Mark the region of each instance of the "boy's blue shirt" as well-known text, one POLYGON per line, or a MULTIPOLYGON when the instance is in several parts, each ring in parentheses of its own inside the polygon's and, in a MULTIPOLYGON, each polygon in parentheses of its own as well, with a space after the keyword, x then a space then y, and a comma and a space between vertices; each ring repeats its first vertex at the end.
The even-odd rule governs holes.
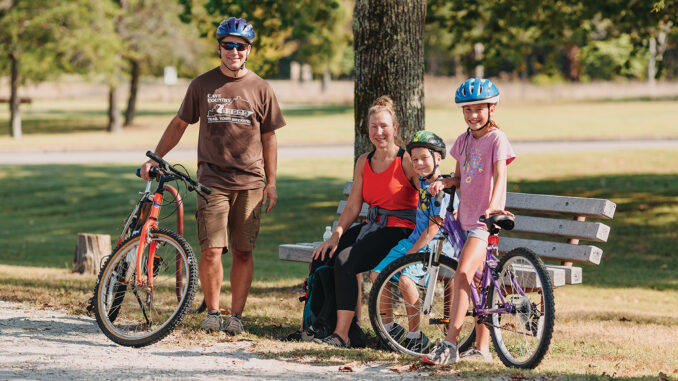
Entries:
MULTIPOLYGON (((444 220, 450 200, 450 195, 446 193, 439 207, 434 205, 433 198, 427 193, 427 189, 430 184, 425 178, 420 177, 418 189, 419 193, 415 227, 408 240, 415 243, 428 227, 430 221, 428 217, 439 216, 444 220)), ((428 245, 433 250, 432 246, 440 237, 441 234, 439 230, 435 237, 419 251, 424 251, 428 245)), ((444 251, 446 254, 450 252, 449 242, 445 242, 444 251)), ((458 199, 455 197, 455 210, 458 206, 458 199)))

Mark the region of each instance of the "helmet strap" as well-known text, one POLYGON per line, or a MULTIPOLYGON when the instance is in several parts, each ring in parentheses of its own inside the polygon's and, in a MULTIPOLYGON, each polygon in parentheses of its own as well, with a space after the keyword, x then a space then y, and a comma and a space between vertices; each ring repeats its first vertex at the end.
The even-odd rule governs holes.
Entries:
POLYGON ((435 152, 429 148, 429 152, 430 152, 434 162, 434 166, 432 171, 429 175, 425 176, 426 180, 430 180, 434 175, 438 167, 438 165, 439 164, 435 163, 435 152))
POLYGON ((491 121, 491 117, 490 112, 491 104, 488 103, 487 108, 488 106, 488 121, 480 128, 476 130, 471 130, 469 127, 468 130, 474 132, 479 132, 481 131, 490 125, 491 121))

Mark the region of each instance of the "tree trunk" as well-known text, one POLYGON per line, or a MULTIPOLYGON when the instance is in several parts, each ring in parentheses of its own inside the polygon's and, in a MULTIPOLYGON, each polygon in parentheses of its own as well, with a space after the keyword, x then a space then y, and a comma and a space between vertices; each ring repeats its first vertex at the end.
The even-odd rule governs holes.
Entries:
POLYGON ((425 128, 424 118, 424 28, 426 9, 426 0, 410 0, 368 1, 360 0, 355 3, 353 24, 355 59, 355 88, 354 92, 355 126, 354 161, 362 154, 369 151, 373 148, 369 138, 367 127, 367 112, 372 102, 381 95, 389 95, 394 101, 396 114, 399 121, 398 136, 401 144, 409 140, 415 131, 425 128))
POLYGON ((100 268, 102 258, 111 253, 111 244, 110 235, 104 234, 96 234, 78 233, 78 238, 73 265, 73 272, 92 274, 98 275, 100 268))
POLYGON ((124 125, 127 126, 131 125, 135 117, 136 109, 136 104, 138 91, 140 71, 140 66, 138 60, 130 60, 131 66, 131 73, 130 90, 127 108, 125 114, 125 120, 124 125))
POLYGON ((109 115, 108 124, 108 131, 112 133, 122 133, 122 119, 120 113, 120 108, 118 102, 118 88, 116 84, 111 84, 109 88, 109 110, 108 117, 109 115))
POLYGON ((648 72, 647 77, 648 75, 648 83, 651 87, 655 87, 656 65, 656 59, 657 53, 656 40, 653 36, 649 41, 649 53, 648 72))
POLYGON ((9 104, 10 112, 10 135, 15 139, 21 139, 22 135, 22 125, 21 116, 19 111, 20 99, 18 92, 19 82, 19 63, 15 54, 10 54, 11 67, 10 100, 9 104))
POLYGON ((328 91, 331 81, 331 74, 329 70, 329 68, 327 68, 324 72, 322 77, 321 88, 322 93, 326 93, 328 91))

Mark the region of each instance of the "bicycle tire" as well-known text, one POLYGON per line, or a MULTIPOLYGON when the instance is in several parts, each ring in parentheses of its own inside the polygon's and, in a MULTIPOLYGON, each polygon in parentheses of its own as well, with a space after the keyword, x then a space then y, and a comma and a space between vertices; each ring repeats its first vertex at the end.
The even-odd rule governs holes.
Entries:
MULTIPOLYGON (((104 264, 97 281, 94 292, 94 311, 98 326, 108 338, 120 345, 134 347, 141 347, 153 344, 167 336, 184 318, 194 298, 197 286, 197 268, 195 256, 188 242, 176 233, 165 229, 151 230, 151 240, 156 243, 156 251, 154 257, 154 287, 151 295, 146 287, 137 287, 135 283, 136 275, 136 254, 141 234, 135 234, 119 245, 104 264), (118 292, 125 293, 122 298, 118 292)), ((144 251, 142 279, 147 280, 146 260, 149 244, 144 251)))
MULTIPOLYGON (((451 296, 453 277, 457 267, 457 260, 443 255, 440 260, 440 267, 432 309, 427 318, 422 319, 419 311, 419 329, 429 340, 429 345, 423 348, 408 348, 406 336, 409 330, 410 317, 416 316, 406 311, 408 306, 413 310, 420 310, 403 299, 400 280, 396 281, 393 277, 400 274, 411 265, 420 265, 426 270, 429 253, 415 253, 399 258, 387 266, 376 279, 371 290, 369 300, 369 315, 372 326, 377 336, 383 345, 395 351, 418 357, 428 353, 433 346, 443 341, 448 331, 451 296), (403 334, 398 337, 392 337, 384 325, 392 320, 405 329, 403 334)), ((469 311, 459 336, 459 346, 462 351, 471 347, 475 338, 475 323, 472 315, 469 311)), ((426 279, 415 283, 419 296, 416 304, 421 306, 425 297, 426 289, 426 279)), ((415 322, 412 327, 417 327, 415 322)))
POLYGON ((503 306, 501 298, 510 305, 513 311, 509 313, 497 313, 490 315, 488 323, 495 350, 502 363, 508 367, 527 369, 532 369, 539 365, 548 350, 553 332, 555 316, 554 297, 550 279, 542 260, 531 250, 524 248, 516 248, 500 258, 497 269, 496 288, 494 282, 489 288, 487 308, 499 308, 503 306), (515 290, 513 281, 517 283, 521 290, 515 290))

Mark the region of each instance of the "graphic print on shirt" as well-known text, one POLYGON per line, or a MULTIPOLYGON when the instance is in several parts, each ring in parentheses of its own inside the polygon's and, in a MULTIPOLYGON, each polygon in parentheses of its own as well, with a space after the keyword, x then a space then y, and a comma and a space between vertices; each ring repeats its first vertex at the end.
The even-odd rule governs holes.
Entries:
POLYGON ((464 169, 467 175, 464 181, 469 184, 472 180, 473 175, 477 172, 479 174, 483 172, 482 158, 482 154, 478 150, 474 148, 470 153, 470 157, 464 164, 464 169))
POLYGON ((232 98, 224 98, 219 94, 207 94, 207 101, 210 107, 207 114, 207 123, 221 123, 226 122, 250 125, 252 124, 251 120, 248 118, 255 112, 251 111, 252 107, 249 101, 239 96, 232 98))
POLYGON ((423 211, 427 211, 429 208, 429 204, 426 202, 427 198, 427 189, 422 187, 417 188, 419 192, 418 203, 418 208, 423 211))

